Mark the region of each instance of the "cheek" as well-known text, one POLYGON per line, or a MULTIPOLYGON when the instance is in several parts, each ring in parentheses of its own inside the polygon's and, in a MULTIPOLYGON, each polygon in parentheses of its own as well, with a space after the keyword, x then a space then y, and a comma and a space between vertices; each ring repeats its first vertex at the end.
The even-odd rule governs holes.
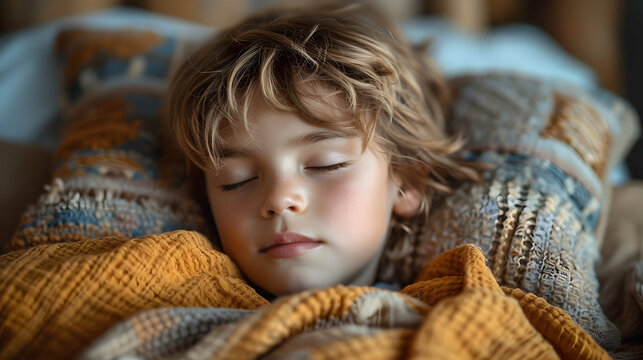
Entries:
POLYGON ((246 243, 246 239, 250 237, 246 235, 246 231, 250 226, 247 222, 247 211, 242 204, 232 203, 221 198, 209 196, 209 203, 220 240, 225 252, 234 258, 241 254, 242 250, 251 245, 246 243))
POLYGON ((369 238, 377 235, 386 228, 392 205, 389 200, 389 184, 386 169, 380 169, 378 174, 365 171, 357 172, 351 176, 342 179, 333 184, 332 188, 322 194, 320 198, 325 214, 332 219, 332 223, 341 226, 342 233, 357 240, 368 234, 369 238))

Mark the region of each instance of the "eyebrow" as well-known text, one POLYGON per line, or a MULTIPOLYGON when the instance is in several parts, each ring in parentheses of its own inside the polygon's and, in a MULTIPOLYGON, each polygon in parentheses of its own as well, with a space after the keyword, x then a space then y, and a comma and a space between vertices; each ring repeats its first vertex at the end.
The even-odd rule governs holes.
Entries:
MULTIPOLYGON (((292 139, 288 141, 288 145, 293 146, 298 146, 316 143, 332 139, 341 138, 351 138, 356 136, 352 136, 330 131, 316 131, 292 139)), ((220 153, 221 158, 237 157, 242 156, 246 156, 250 153, 244 148, 223 148, 220 153)))

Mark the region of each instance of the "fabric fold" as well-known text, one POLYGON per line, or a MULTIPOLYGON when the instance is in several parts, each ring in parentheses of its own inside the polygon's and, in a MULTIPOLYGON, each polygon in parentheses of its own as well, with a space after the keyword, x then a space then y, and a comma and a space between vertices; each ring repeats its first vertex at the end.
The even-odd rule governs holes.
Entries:
POLYGON ((43 245, 0 256, 0 315, 4 320, 0 327, 0 358, 67 358, 80 355, 88 360, 124 356, 146 358, 215 358, 219 359, 308 357, 322 359, 339 358, 460 358, 464 359, 505 358, 533 359, 558 358, 609 359, 607 353, 563 311, 540 298, 517 289, 501 288, 486 265, 481 249, 473 245, 464 245, 446 252, 427 265, 415 282, 398 292, 366 287, 338 286, 281 297, 270 303, 255 292, 228 257, 214 249, 203 235, 195 232, 178 231, 129 240, 111 237, 71 243, 43 245))

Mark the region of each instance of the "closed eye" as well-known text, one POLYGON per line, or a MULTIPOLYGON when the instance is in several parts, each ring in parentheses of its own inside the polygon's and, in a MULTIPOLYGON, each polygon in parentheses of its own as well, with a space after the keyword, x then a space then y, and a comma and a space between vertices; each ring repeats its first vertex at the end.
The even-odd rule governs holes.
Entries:
MULTIPOLYGON (((314 174, 323 174, 335 172, 339 172, 340 169, 344 168, 349 165, 349 162, 344 162, 340 163, 327 166, 315 167, 306 167, 307 171, 314 174)), ((220 187, 222 191, 232 191, 240 188, 244 186, 258 177, 254 177, 237 183, 224 185, 220 187)))
POLYGON ((339 170, 349 165, 349 163, 347 162, 344 162, 340 163, 327 166, 317 167, 307 167, 306 170, 314 174, 319 174, 335 172, 339 172, 339 170))
POLYGON ((240 188, 247 184, 251 181, 257 178, 255 177, 237 183, 231 184, 223 185, 220 187, 222 191, 232 191, 240 188))

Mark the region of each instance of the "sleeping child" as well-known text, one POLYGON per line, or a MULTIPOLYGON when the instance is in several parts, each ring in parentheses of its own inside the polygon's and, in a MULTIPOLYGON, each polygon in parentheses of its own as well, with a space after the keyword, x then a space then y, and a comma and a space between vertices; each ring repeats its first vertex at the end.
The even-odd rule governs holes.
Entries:
POLYGON ((149 32, 67 32, 58 37, 59 46, 71 53, 65 74, 68 95, 76 102, 69 112, 70 125, 58 148, 55 180, 37 205, 27 212, 12 244, 13 250, 0 258, 0 358, 283 358, 434 358, 607 359, 610 355, 593 339, 613 347, 620 341, 592 296, 598 284, 592 281, 592 230, 598 209, 583 184, 562 172, 555 158, 541 159, 553 140, 539 120, 565 122, 568 118, 547 113, 552 94, 565 100, 551 110, 577 103, 574 92, 513 76, 474 76, 452 105, 449 87, 420 49, 413 48, 383 16, 362 4, 301 10, 268 10, 220 32, 185 60, 172 74, 169 90, 162 85, 176 41, 149 32), (210 237, 199 231, 204 222, 183 176, 176 186, 169 165, 143 126, 157 126, 162 113, 192 170, 202 180, 216 233, 210 237), (472 139, 452 132, 480 123, 478 132, 494 140, 470 149, 472 139), (510 142, 525 134, 531 136, 513 153, 510 142), (489 161, 495 166, 482 174, 477 170, 489 161), (129 75, 142 77, 139 89, 129 75))
POLYGON ((169 118, 183 152, 204 174, 208 199, 222 248, 255 285, 276 296, 335 285, 372 285, 376 281, 380 257, 403 247, 404 235, 412 232, 409 224, 420 224, 426 219, 434 193, 449 191, 448 178, 476 180, 476 172, 452 159, 462 142, 447 135, 444 128, 444 108, 449 97, 442 80, 422 53, 413 49, 397 32, 370 9, 355 5, 342 8, 301 11, 269 12, 252 17, 218 36, 189 58, 176 74, 170 90, 169 118), (407 231, 392 231, 390 224, 396 224, 407 231))

